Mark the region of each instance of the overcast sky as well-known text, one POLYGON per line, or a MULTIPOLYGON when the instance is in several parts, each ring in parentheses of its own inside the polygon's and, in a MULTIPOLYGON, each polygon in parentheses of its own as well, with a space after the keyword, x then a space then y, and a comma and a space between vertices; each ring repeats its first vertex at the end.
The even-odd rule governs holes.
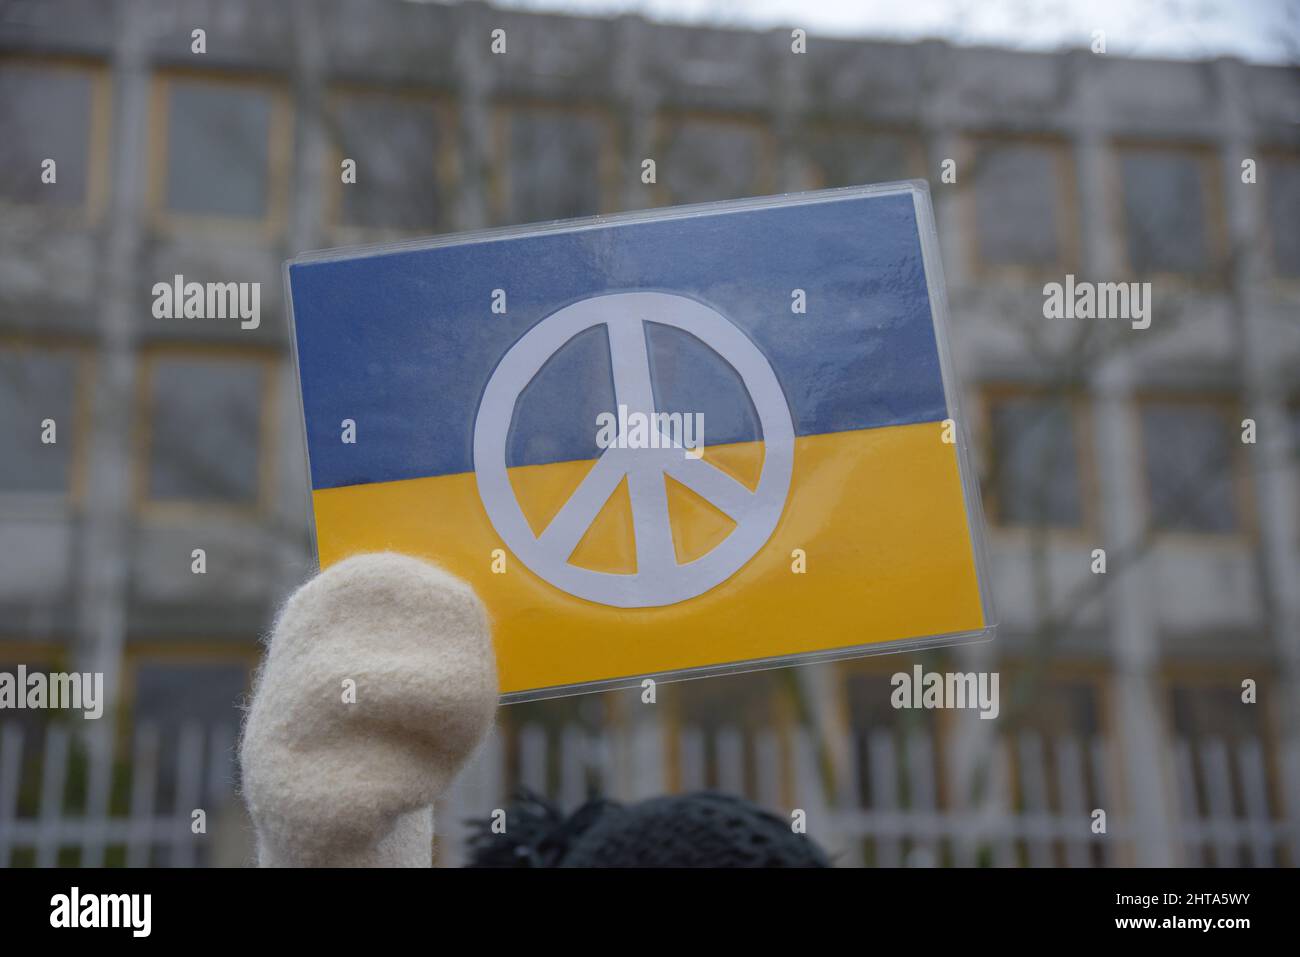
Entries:
POLYGON ((1093 30, 1105 30, 1108 54, 1148 57, 1201 59, 1230 54, 1254 62, 1295 63, 1300 57, 1300 0, 868 0, 565 0, 494 0, 496 6, 602 15, 633 11, 653 20, 754 27, 799 26, 811 34, 902 39, 941 38, 957 43, 1044 50, 1090 45, 1093 30))

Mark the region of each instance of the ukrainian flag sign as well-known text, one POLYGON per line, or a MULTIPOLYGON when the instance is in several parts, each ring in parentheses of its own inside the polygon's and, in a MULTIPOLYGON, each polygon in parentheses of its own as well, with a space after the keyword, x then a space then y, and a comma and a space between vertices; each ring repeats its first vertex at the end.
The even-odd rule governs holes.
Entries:
POLYGON ((288 277, 310 463, 317 546, 322 567, 355 553, 392 550, 428 558, 473 584, 492 618, 503 695, 521 697, 621 684, 650 675, 716 672, 983 636, 992 628, 981 554, 979 505, 957 419, 942 330, 943 297, 926 187, 906 184, 662 210, 303 257, 289 264, 288 277))

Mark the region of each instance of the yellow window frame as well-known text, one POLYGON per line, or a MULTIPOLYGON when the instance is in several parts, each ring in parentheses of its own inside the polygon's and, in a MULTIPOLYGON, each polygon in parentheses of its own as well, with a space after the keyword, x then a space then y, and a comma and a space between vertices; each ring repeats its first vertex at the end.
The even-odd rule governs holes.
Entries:
POLYGON ((1240 423, 1245 413, 1237 397, 1224 391, 1205 392, 1171 389, 1165 390, 1142 390, 1135 394, 1131 410, 1136 428, 1144 444, 1148 441, 1142 419, 1142 411, 1147 404, 1175 404, 1215 409, 1224 418, 1225 424, 1237 437, 1229 436, 1231 481, 1238 522, 1235 529, 1223 533, 1169 530, 1158 528, 1153 524, 1154 516, 1151 500, 1149 479, 1143 458, 1139 457, 1132 465, 1138 470, 1142 514, 1147 527, 1161 542, 1173 542, 1192 547, 1235 547, 1255 540, 1257 533, 1257 519, 1250 472, 1240 438, 1240 423))
POLYGON ((1030 285, 1050 278, 1063 279, 1067 273, 1078 273, 1081 267, 1079 199, 1076 171, 1070 142, 1063 137, 1048 133, 1039 134, 1023 133, 1008 134, 985 131, 968 135, 961 139, 958 187, 960 200, 958 210, 969 269, 976 278, 1030 285), (991 262, 983 258, 979 241, 976 194, 979 187, 978 167, 982 150, 1008 145, 1041 148, 1049 152, 1053 161, 1055 193, 1053 200, 1055 233, 1059 255, 1053 262, 1040 265, 991 262))
POLYGON ((154 74, 150 97, 149 148, 149 185, 147 204, 150 224, 158 232, 166 235, 194 231, 207 231, 270 241, 282 234, 286 226, 292 143, 293 116, 289 97, 280 80, 270 77, 185 69, 172 69, 154 74), (267 209, 261 218, 175 212, 167 208, 169 106, 172 87, 178 83, 193 83, 258 91, 268 96, 271 104, 267 145, 267 209))
POLYGON ((489 214, 493 222, 504 223, 510 214, 509 202, 513 156, 510 147, 510 120, 516 113, 536 113, 585 118, 594 121, 599 130, 599 152, 597 158, 599 202, 598 215, 616 211, 618 189, 617 136, 614 122, 604 108, 590 104, 567 104, 550 100, 521 97, 513 97, 499 100, 493 104, 491 112, 492 134, 492 154, 487 189, 489 214))
POLYGON ((197 345, 167 344, 144 347, 140 355, 136 402, 138 412, 134 443, 133 486, 136 512, 144 518, 161 520, 222 519, 251 522, 265 515, 273 505, 278 465, 274 456, 278 449, 277 396, 280 356, 264 349, 231 345, 197 345), (188 500, 153 500, 149 494, 149 468, 152 449, 152 404, 154 372, 157 362, 171 359, 252 362, 260 366, 262 375, 258 421, 258 496, 254 503, 207 502, 188 500))
MULTIPOLYGON (((454 228, 457 214, 452 200, 460 189, 460 162, 457 147, 460 140, 457 128, 458 113, 453 98, 443 92, 405 87, 397 88, 358 84, 336 84, 328 91, 326 99, 326 116, 330 118, 343 102, 368 97, 393 100, 417 106, 433 106, 439 139, 434 156, 430 157, 430 171, 436 173, 444 195, 439 198, 445 204, 444 231, 454 228)), ((327 132, 326 163, 322 181, 328 185, 324 192, 324 217, 326 229, 343 244, 363 243, 412 237, 420 232, 396 228, 355 226, 342 221, 342 191, 349 187, 340 180, 341 163, 345 158, 341 143, 327 132)))
POLYGON ((1228 255, 1225 201, 1220 184, 1221 176, 1219 161, 1213 144, 1199 141, 1120 137, 1112 140, 1109 152, 1107 187, 1111 217, 1110 232, 1117 254, 1117 265, 1129 279, 1137 279, 1139 274, 1129 255, 1128 232, 1128 213, 1125 205, 1122 160, 1127 151, 1154 151, 1193 158, 1197 163, 1203 206, 1207 262, 1204 268, 1195 274, 1161 271, 1144 275, 1142 279, 1159 283, 1173 290, 1191 291, 1224 286, 1228 255))
POLYGON ((1004 520, 996 486, 990 484, 984 492, 984 504, 990 527, 999 534, 1022 538, 1039 530, 1078 544, 1094 541, 1099 524, 1097 467, 1093 450, 1093 427, 1087 393, 1075 386, 1062 387, 1036 383, 994 382, 979 388, 976 405, 978 446, 983 450, 985 470, 994 462, 993 408, 998 402, 1012 400, 1065 401, 1072 425, 1076 459, 1080 472, 1079 478, 1081 515, 1079 525, 1028 525, 1004 520))
MULTIPOLYGON (((657 113, 654 122, 652 158, 656 160, 656 182, 652 188, 653 203, 657 206, 666 206, 674 203, 668 183, 673 173, 662 165, 674 138, 683 128, 696 124, 739 129, 756 134, 758 146, 758 160, 756 180, 742 196, 763 196, 775 192, 775 166, 776 152, 773 134, 766 122, 759 116, 715 110, 666 108, 657 113)), ((637 167, 634 173, 639 179, 641 158, 637 158, 637 167)))
POLYGON ((70 357, 74 363, 74 380, 73 419, 71 423, 71 452, 69 462, 69 483, 66 491, 38 492, 0 491, 0 508, 13 503, 31 503, 57 503, 76 509, 84 503, 88 480, 89 449, 93 422, 93 390, 95 378, 95 356, 91 345, 77 338, 53 337, 11 333, 0 334, 0 352, 17 353, 52 353, 70 357))
MULTIPOLYGON (((64 209, 47 204, 25 203, 4 200, 0 205, 9 209, 38 211, 42 217, 51 217, 56 224, 87 228, 100 224, 108 205, 112 103, 112 83, 108 64, 95 59, 67 56, 40 56, 21 54, 0 54, 0 66, 12 64, 19 67, 86 74, 90 76, 90 128, 87 134, 88 154, 86 158, 85 200, 80 206, 64 209)), ((33 170, 31 175, 37 175, 39 171, 33 170)))

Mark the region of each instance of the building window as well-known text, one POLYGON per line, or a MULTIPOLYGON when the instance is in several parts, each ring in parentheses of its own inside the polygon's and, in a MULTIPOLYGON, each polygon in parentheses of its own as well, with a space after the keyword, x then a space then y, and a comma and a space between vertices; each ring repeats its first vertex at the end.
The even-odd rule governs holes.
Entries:
POLYGON ((997 524, 1007 526, 1083 528, 1086 517, 1084 490, 1081 417, 1073 400, 1063 395, 1023 393, 994 393, 987 401, 987 418, 989 458, 986 471, 991 492, 991 510, 997 524))
POLYGON ((494 215, 497 223, 525 223, 594 215, 607 208, 606 198, 611 164, 612 138, 606 121, 595 111, 580 112, 548 107, 506 107, 498 112, 496 129, 499 176, 494 189, 494 215))
POLYGON ((1300 224, 1300 156, 1275 156, 1266 160, 1264 173, 1267 200, 1265 210, 1274 271, 1276 275, 1290 279, 1300 278, 1300 224))
POLYGON ((1029 270, 1036 274, 1072 270, 1077 260, 1075 243, 1073 167, 1064 145, 1036 140, 977 140, 969 166, 971 187, 968 210, 971 219, 976 268, 1029 270))
POLYGON ((370 91, 344 91, 332 97, 327 128, 334 158, 325 176, 334 185, 332 223, 345 228, 419 233, 449 230, 452 223, 450 204, 454 194, 453 153, 448 108, 430 97, 370 91), (355 182, 342 182, 344 160, 355 161, 355 182))
POLYGON ((0 493, 67 496, 74 492, 78 444, 82 437, 80 423, 82 370, 86 360, 73 349, 53 349, 0 344, 0 493))
POLYGON ((100 70, 86 66, 0 58, 0 102, 5 106, 0 118, 0 199, 21 204, 38 204, 97 212, 103 202, 108 99, 107 81, 100 70), (55 181, 43 182, 44 161, 53 160, 55 181))
POLYGON ((808 188, 827 188, 874 184, 902 180, 921 175, 923 164, 920 147, 913 137, 902 133, 843 128, 815 130, 808 137, 807 146, 811 177, 808 188))
POLYGON ((657 173, 660 199, 664 204, 671 205, 723 200, 763 194, 770 191, 769 149, 765 132, 758 125, 741 120, 692 117, 674 117, 661 123, 657 173))
MULTIPOLYGON (((1281 818, 1275 748, 1260 705, 1243 704, 1241 686, 1179 679, 1171 682, 1169 706, 1171 713, 1175 778, 1178 792, 1179 824, 1189 866, 1285 866, 1296 863, 1288 860, 1283 839, 1287 831, 1281 818)), ((1259 689, 1260 700, 1267 700, 1265 691, 1259 689)))
POLYGON ((1243 519, 1237 484, 1238 449, 1240 445, 1240 419, 1232 414, 1230 405, 1209 400, 1157 399, 1141 403, 1141 416, 1149 518, 1152 527, 1160 531, 1222 534, 1240 531, 1243 519))
POLYGON ((1119 150, 1125 244, 1129 268, 1141 275, 1165 273, 1192 276, 1204 273, 1217 265, 1218 211, 1213 202, 1213 161, 1200 151, 1153 146, 1125 146, 1119 150))
POLYGON ((288 151, 288 111, 277 92, 248 82, 229 82, 188 76, 160 78, 155 101, 155 158, 162 172, 153 178, 155 209, 167 219, 197 218, 270 224, 279 218, 283 189, 283 173, 288 151))
POLYGON ((211 357, 186 353, 168 353, 151 356, 146 361, 145 446, 140 473, 141 499, 149 504, 218 505, 255 508, 265 501, 272 458, 268 448, 272 367, 268 358, 211 357))

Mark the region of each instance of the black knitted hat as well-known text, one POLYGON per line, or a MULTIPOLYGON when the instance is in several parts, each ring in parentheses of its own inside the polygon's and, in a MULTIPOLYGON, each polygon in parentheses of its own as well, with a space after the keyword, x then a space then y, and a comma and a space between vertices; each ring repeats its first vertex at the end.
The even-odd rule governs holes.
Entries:
POLYGON ((567 818, 545 800, 525 792, 506 811, 506 834, 492 834, 490 821, 471 821, 476 831, 469 839, 472 867, 827 867, 828 857, 809 837, 793 833, 788 823, 741 798, 715 793, 660 797, 628 805, 600 799, 590 800, 567 818))

